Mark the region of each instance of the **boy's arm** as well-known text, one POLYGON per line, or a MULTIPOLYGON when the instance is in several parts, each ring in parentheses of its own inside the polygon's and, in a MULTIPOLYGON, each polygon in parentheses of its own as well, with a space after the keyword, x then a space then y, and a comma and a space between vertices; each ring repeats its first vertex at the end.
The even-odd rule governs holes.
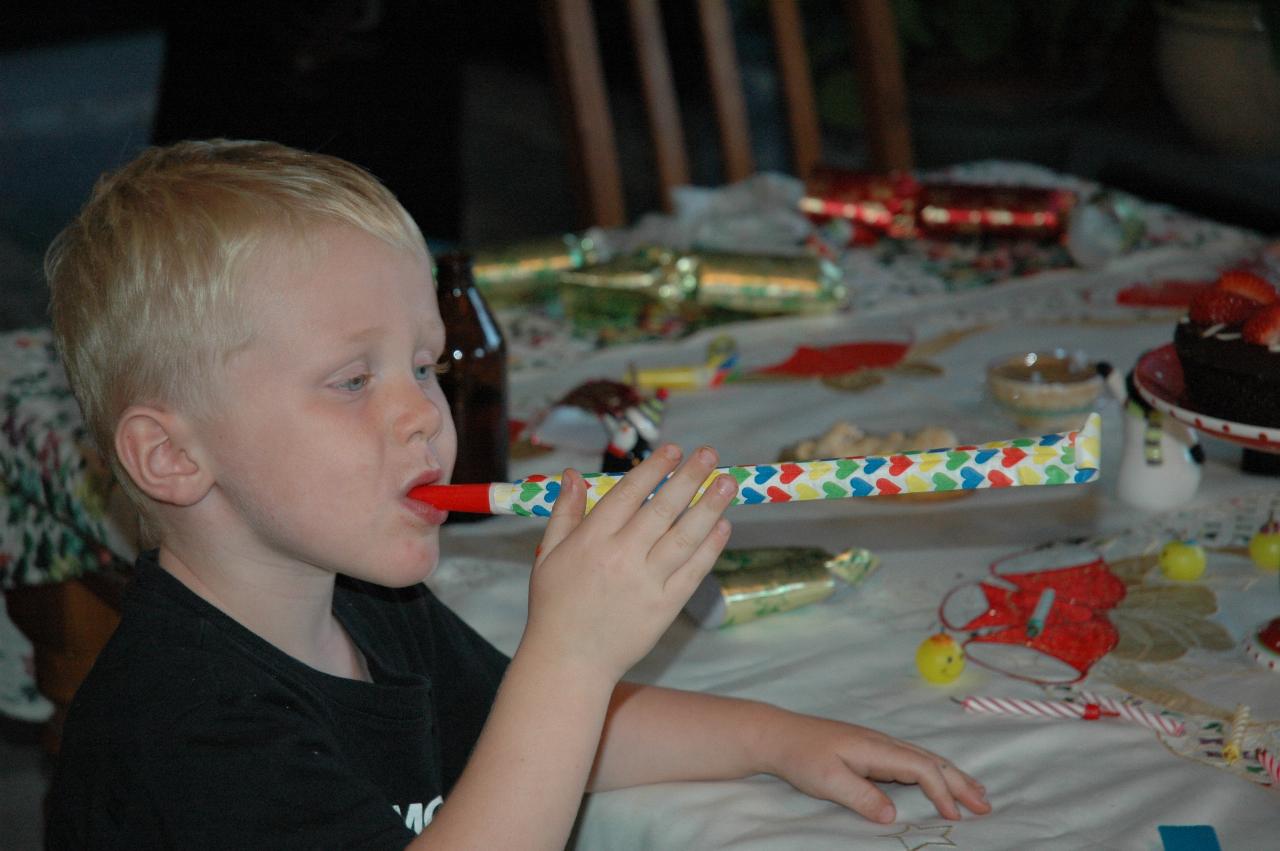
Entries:
POLYGON ((613 691, 623 673, 653 647, 729 539, 729 525, 720 516, 737 489, 732 477, 718 476, 701 500, 690 507, 691 498, 713 472, 717 459, 711 449, 700 450, 676 471, 681 452, 668 444, 631 471, 586 515, 586 485, 578 474, 566 470, 531 577, 528 624, 495 697, 493 707, 462 774, 429 825, 410 847, 485 848, 562 848, 572 828, 599 744, 613 691))
POLYGON ((982 785, 932 752, 864 727, 791 712, 763 703, 621 682, 614 692, 589 789, 598 791, 663 781, 731 779, 762 772, 778 776, 809 795, 838 803, 874 821, 892 822, 896 815, 891 801, 871 780, 919 784, 943 817, 960 818, 958 802, 977 814, 990 811, 982 785))
POLYGON ((435 818, 409 848, 562 848, 575 819, 598 743, 598 733, 606 716, 612 684, 602 678, 580 675, 565 666, 534 658, 536 654, 516 652, 509 665, 484 728, 465 769, 435 818))

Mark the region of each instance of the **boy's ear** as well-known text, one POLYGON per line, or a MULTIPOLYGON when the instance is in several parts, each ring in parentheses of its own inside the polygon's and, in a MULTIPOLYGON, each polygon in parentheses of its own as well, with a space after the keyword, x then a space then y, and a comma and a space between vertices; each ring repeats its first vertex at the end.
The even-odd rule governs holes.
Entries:
POLYGON ((200 464, 200 456, 185 419, 174 411, 147 405, 133 405, 125 411, 118 422, 115 433, 116 452, 120 462, 140 490, 156 501, 181 506, 189 506, 199 501, 213 484, 207 465, 200 464))

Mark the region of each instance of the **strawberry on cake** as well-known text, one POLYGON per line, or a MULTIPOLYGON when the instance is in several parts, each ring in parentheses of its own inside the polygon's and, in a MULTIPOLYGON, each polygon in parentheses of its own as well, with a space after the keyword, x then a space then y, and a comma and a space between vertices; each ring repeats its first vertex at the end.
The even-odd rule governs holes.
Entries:
POLYGON ((1204 291, 1191 302, 1188 315, 1181 320, 1175 332, 1174 346, 1182 366, 1187 398, 1197 410, 1220 419, 1269 427, 1280 427, 1280 295, 1269 281, 1251 272, 1235 270, 1222 273, 1212 288, 1204 291))

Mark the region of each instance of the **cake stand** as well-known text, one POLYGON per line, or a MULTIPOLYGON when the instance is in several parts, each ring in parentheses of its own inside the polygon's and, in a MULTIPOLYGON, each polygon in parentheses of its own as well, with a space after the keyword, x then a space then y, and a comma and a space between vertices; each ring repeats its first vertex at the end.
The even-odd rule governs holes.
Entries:
MULTIPOLYGON (((1134 369, 1134 384, 1145 401, 1164 414, 1205 434, 1237 444, 1244 448, 1243 469, 1249 472, 1280 473, 1280 429, 1228 421, 1198 411, 1186 398, 1182 368, 1173 345, 1169 343, 1148 352, 1140 357, 1134 369)), ((1272 672, 1280 672, 1280 616, 1261 624, 1245 639, 1245 653, 1272 672)))
POLYGON ((1260 665, 1274 672, 1280 672, 1280 616, 1268 622, 1261 625, 1245 640, 1244 648, 1247 655, 1260 665))
POLYGON ((1280 473, 1280 428, 1240 423, 1222 419, 1198 410, 1186 397, 1182 368, 1173 345, 1169 343, 1148 352, 1140 357, 1134 369, 1134 382, 1139 393, 1146 402, 1162 413, 1205 434, 1243 446, 1246 454, 1243 468, 1250 472, 1280 473), (1251 453, 1259 456, 1251 459, 1251 453))

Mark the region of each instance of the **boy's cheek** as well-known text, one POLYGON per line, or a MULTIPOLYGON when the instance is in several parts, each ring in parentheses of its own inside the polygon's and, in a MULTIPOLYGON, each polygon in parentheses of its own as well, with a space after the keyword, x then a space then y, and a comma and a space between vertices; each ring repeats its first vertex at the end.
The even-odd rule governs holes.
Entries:
POLYGON ((456 462, 457 446, 457 433, 456 426, 448 405, 444 399, 443 393, 437 390, 442 418, 441 428, 434 442, 434 446, 438 462, 443 471, 447 472, 450 479, 456 462))

